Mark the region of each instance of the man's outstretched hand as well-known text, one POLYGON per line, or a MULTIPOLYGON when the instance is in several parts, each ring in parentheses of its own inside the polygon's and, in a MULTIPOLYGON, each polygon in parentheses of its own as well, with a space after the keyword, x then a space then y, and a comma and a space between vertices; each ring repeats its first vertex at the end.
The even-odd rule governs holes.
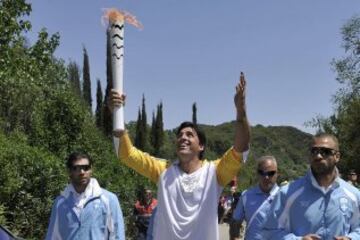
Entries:
POLYGON ((236 87, 236 93, 234 97, 234 101, 237 111, 237 117, 239 118, 245 117, 246 113, 245 95, 246 91, 246 82, 245 77, 243 72, 241 72, 240 77, 240 79, 238 84, 236 87))

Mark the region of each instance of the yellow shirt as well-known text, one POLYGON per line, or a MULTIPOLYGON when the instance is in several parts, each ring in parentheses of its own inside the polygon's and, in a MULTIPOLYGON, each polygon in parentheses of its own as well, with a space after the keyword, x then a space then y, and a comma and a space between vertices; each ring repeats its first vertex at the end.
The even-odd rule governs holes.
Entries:
MULTIPOLYGON (((158 183, 160 175, 164 171, 169 167, 171 163, 169 161, 160 159, 152 156, 134 147, 127 133, 126 133, 120 138, 119 145, 119 156, 120 160, 126 165, 155 183, 158 183)), ((226 186, 238 172, 240 169, 242 161, 242 155, 238 153, 231 147, 222 157, 212 162, 216 168, 216 174, 218 183, 222 186, 226 186)))

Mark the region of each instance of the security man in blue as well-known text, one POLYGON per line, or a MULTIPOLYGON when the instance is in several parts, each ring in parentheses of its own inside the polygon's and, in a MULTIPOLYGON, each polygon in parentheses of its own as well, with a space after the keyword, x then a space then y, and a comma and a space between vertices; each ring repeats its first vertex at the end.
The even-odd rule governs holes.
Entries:
POLYGON ((269 213, 271 204, 275 196, 278 192, 279 188, 276 183, 278 175, 277 163, 275 158, 272 156, 263 156, 257 160, 257 166, 258 184, 255 186, 243 192, 239 200, 233 215, 233 221, 241 222, 244 220, 246 221, 245 240, 263 240, 262 228, 269 213))
POLYGON ((46 240, 98 240, 102 239, 107 240, 125 240, 124 225, 123 217, 119 202, 116 195, 100 187, 96 179, 91 177, 92 173, 92 160, 86 153, 78 152, 71 153, 67 160, 67 166, 69 173, 70 183, 56 200, 52 209, 49 226, 47 231, 46 240))
POLYGON ((263 239, 284 240, 360 240, 360 214, 359 210, 360 192, 354 187, 340 178, 336 165, 340 159, 339 145, 336 137, 325 133, 314 136, 310 151, 310 168, 305 176, 281 188, 273 203, 270 215, 264 227, 267 236, 263 239))

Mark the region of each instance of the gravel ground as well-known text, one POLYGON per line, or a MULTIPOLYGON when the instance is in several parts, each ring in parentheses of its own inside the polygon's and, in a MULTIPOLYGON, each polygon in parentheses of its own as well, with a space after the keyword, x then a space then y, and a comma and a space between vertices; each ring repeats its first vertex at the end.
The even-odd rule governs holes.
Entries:
POLYGON ((219 236, 220 240, 229 240, 229 225, 225 223, 221 224, 219 224, 219 236))

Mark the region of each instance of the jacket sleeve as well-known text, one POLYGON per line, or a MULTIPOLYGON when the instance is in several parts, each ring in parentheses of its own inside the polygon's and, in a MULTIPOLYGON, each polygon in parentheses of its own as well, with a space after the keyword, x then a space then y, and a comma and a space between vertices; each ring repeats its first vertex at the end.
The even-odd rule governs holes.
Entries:
POLYGON ((110 233, 110 238, 108 239, 125 240, 125 232, 124 221, 122 212, 119 201, 116 195, 112 195, 112 199, 110 207, 111 207, 111 215, 113 220, 114 230, 112 233, 110 233), (111 236, 112 234, 115 236, 111 236))
POLYGON ((271 210, 267 219, 264 225, 264 235, 267 237, 264 239, 275 240, 301 240, 302 238, 301 236, 297 236, 294 234, 288 231, 286 225, 288 225, 289 217, 286 213, 284 215, 284 211, 286 199, 286 195, 281 192, 279 192, 276 196, 273 203, 272 202, 271 210))
POLYGON ((242 159, 242 155, 238 153, 232 148, 231 148, 219 159, 214 161, 216 168, 217 179, 219 184, 224 187, 225 186, 232 180, 234 176, 236 176, 239 170, 240 170, 242 159))
POLYGON ((245 195, 244 197, 244 192, 239 199, 235 209, 233 213, 233 214, 232 218, 236 221, 239 222, 243 222, 243 221, 245 217, 244 206, 245 208, 244 204, 244 200, 243 202, 245 195))
POLYGON ((151 180, 152 182, 157 183, 159 179, 160 175, 168 166, 168 162, 154 157, 150 155, 139 150, 133 146, 129 137, 127 133, 120 137, 119 146, 119 152, 118 154, 120 161, 140 174, 151 180))
POLYGON ((352 240, 360 240, 360 228, 359 226, 357 227, 351 232, 347 235, 345 236, 351 239, 352 240))
POLYGON ((44 239, 49 240, 54 240, 61 239, 58 230, 58 199, 56 199, 53 205, 51 212, 50 220, 49 225, 47 231, 46 238, 44 239))
POLYGON ((354 202, 353 210, 353 214, 351 219, 350 220, 350 227, 351 225, 350 233, 345 236, 349 238, 352 240, 360 240, 360 220, 359 222, 360 216, 360 194, 359 192, 355 192, 357 193, 356 196, 357 200, 358 201, 354 202))

